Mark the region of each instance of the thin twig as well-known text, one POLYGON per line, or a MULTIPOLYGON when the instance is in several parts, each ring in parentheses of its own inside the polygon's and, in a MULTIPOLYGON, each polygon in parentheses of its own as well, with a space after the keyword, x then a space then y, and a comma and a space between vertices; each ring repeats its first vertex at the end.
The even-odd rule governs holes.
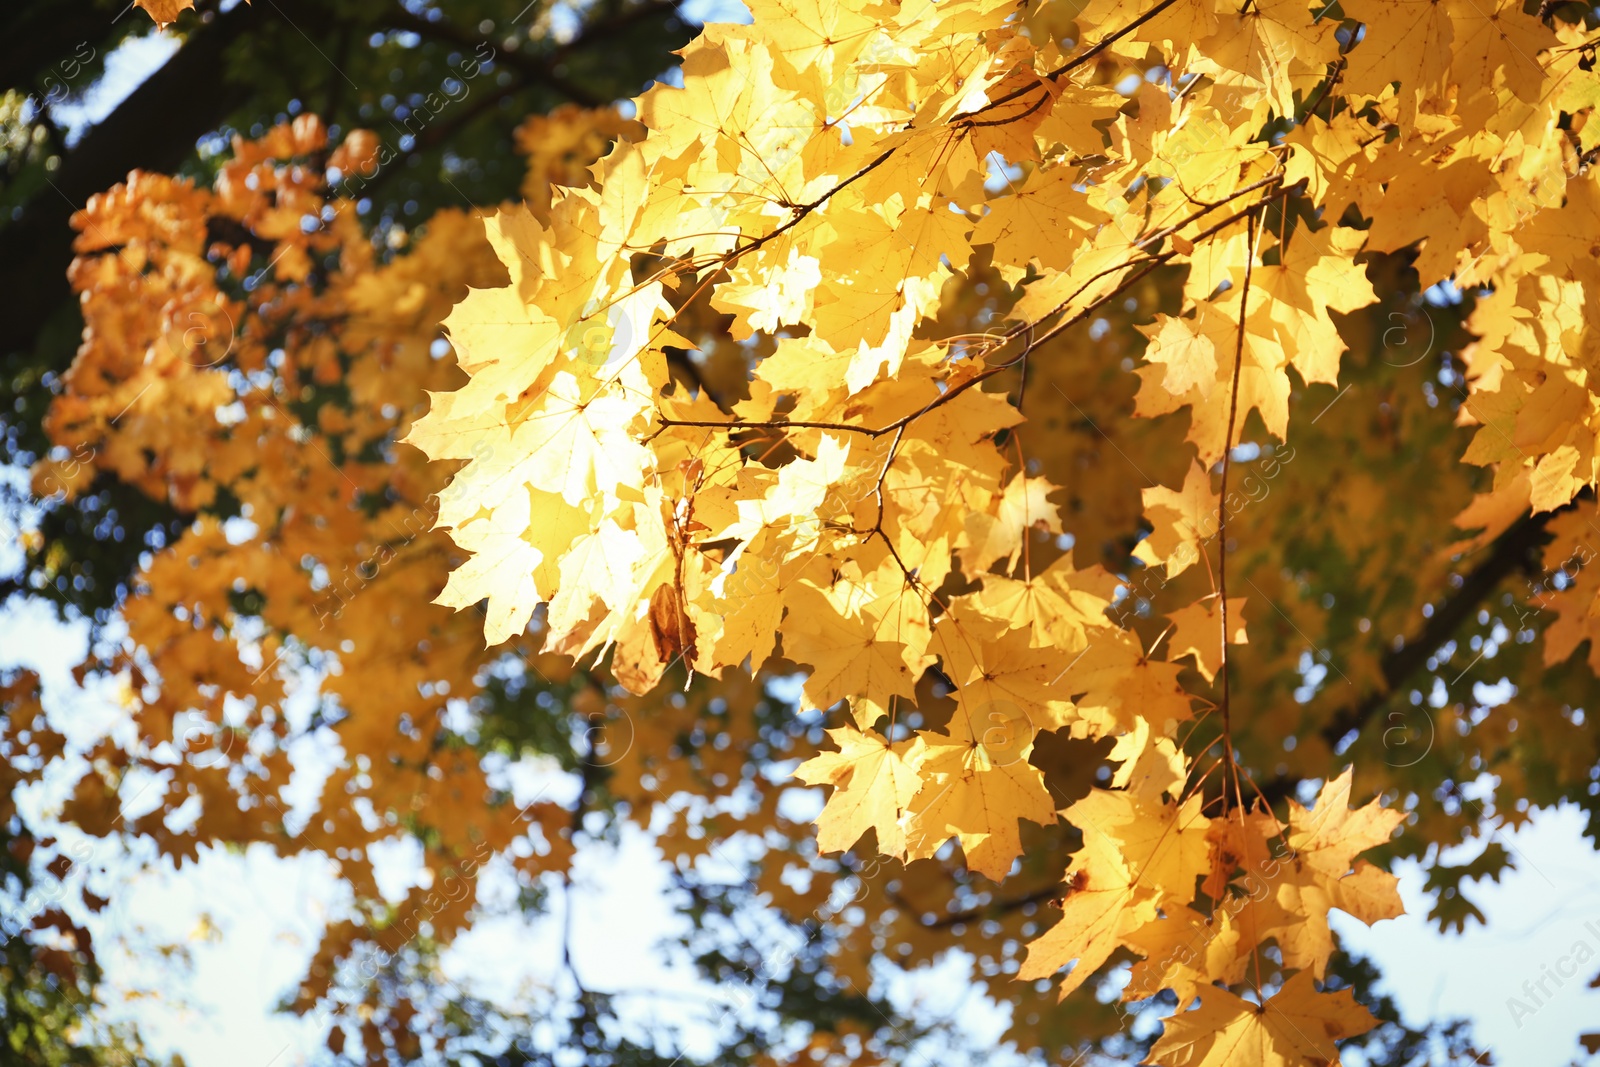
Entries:
POLYGON ((1227 487, 1238 409, 1238 400, 1253 267, 1259 234, 1256 216, 1252 214, 1247 219, 1249 254, 1247 259, 1241 295, 1238 330, 1230 393, 1228 420, 1222 459, 1218 514, 1218 591, 1221 634, 1220 656, 1222 736, 1227 773, 1223 786, 1225 796, 1229 778, 1233 785, 1235 801, 1242 814, 1243 802, 1232 738, 1228 653, 1229 631, 1227 591, 1227 487))
MULTIPOLYGON (((1238 330, 1230 394, 1228 422, 1223 451, 1218 513, 1218 594, 1221 633, 1220 652, 1222 740, 1226 774, 1222 783, 1223 817, 1227 816, 1227 787, 1231 778, 1241 830, 1244 825, 1245 812, 1232 734, 1228 653, 1229 633, 1227 591, 1227 483, 1237 415, 1244 343, 1247 327, 1248 301, 1260 230, 1256 216, 1247 217, 1247 242, 1249 250, 1241 294, 1238 330)), ((1259 943, 1252 948, 1256 990, 1259 997, 1261 988, 1259 943)), ((1265 222, 1265 208, 1263 204, 1261 227, 1265 222)))
POLYGON ((1007 103, 1041 86, 1046 82, 1054 82, 1086 63, 1118 40, 1147 22, 1174 4, 1177 0, 1162 0, 1146 12, 1125 26, 1103 38, 1093 46, 1054 70, 1042 76, 1039 82, 1019 88, 997 98, 978 110, 959 118, 969 119, 1007 103))

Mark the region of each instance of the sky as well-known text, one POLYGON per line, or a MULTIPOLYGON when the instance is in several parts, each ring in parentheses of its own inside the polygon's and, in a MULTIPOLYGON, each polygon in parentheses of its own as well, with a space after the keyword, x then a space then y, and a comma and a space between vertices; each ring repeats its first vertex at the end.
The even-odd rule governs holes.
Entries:
MULTIPOLYGON (((208 851, 181 871, 124 860, 112 905, 91 924, 105 970, 109 1017, 135 1021, 152 1051, 180 1053, 191 1067, 281 1067, 308 1062, 318 1044, 321 1024, 274 1011, 302 973, 327 922, 339 915, 350 897, 325 862, 309 855, 282 860, 262 845, 240 852, 208 851)), ((1333 924, 1347 950, 1370 955, 1384 971, 1384 985, 1413 1025, 1441 1017, 1467 1017, 1498 1065, 1563 1065, 1579 1055, 1577 1034, 1600 1027, 1600 993, 1584 986, 1600 969, 1600 855, 1582 835, 1584 816, 1570 808, 1538 811, 1519 832, 1492 837, 1511 852, 1516 868, 1497 883, 1470 883, 1467 892, 1489 922, 1444 936, 1428 921, 1424 871, 1412 862, 1396 868, 1407 915, 1369 928, 1336 912, 1333 924)), ((698 980, 685 959, 643 950, 672 935, 680 921, 672 912, 669 868, 644 832, 630 831, 615 845, 588 846, 579 856, 573 900, 574 964, 588 988, 634 991, 627 1012, 646 1031, 654 1020, 682 1017, 686 1003, 723 994, 698 980)), ((504 918, 483 922, 454 945, 445 961, 446 977, 463 989, 508 1005, 537 996, 560 982, 558 940, 564 902, 543 922, 504 918)), ((76 689, 65 672, 83 654, 84 630, 57 622, 42 606, 13 602, 0 612, 0 669, 30 666, 45 676, 51 716, 87 733, 108 720, 111 705, 76 689)), ((974 1041, 994 1043, 1003 1031, 1007 1012, 967 983, 968 961, 958 953, 919 975, 884 977, 895 1003, 958 1018, 974 1041)), ((111 57, 107 77, 80 100, 57 110, 63 125, 74 131, 106 114, 176 46, 170 37, 150 36, 131 42, 111 57)), ((401 893, 414 873, 415 857, 399 848, 386 864, 386 888, 401 893)), ((517 783, 519 796, 538 788, 540 769, 532 766, 517 783)), ((15 544, 9 517, 0 517, 0 547, 15 544)), ((1481 846, 1452 850, 1443 860, 1465 863, 1481 846)), ((53 799, 41 793, 33 802, 46 814, 53 799)), ((15 567, 0 548, 0 571, 15 567)))

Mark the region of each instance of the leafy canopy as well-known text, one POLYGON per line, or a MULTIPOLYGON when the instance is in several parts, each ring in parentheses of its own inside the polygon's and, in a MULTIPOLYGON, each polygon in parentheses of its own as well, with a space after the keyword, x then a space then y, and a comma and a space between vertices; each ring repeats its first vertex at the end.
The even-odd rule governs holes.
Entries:
MULTIPOLYGON (((334 178, 370 168, 377 138, 355 130, 336 147, 310 117, 235 147, 212 187, 142 173, 75 218, 86 338, 45 423, 58 452, 35 466, 36 492, 70 502, 106 472, 195 519, 175 544, 149 554, 121 606, 128 633, 94 664, 119 680, 139 744, 104 743, 64 814, 94 835, 112 833, 120 780, 133 765, 171 772, 164 805, 126 827, 181 860, 218 841, 338 855, 358 904, 327 936, 294 1006, 354 1005, 366 1056, 418 1054, 412 968, 467 926, 488 857, 509 857, 527 886, 573 888, 568 864, 593 815, 657 828, 694 899, 698 937, 718 907, 774 906, 821 941, 792 971, 763 960, 759 979, 862 991, 874 959, 911 965, 963 944, 1015 1009, 1011 1038, 1051 1056, 1089 1039, 1114 1048, 1121 1015, 1078 988, 1131 961, 1122 1000, 1174 1009, 1147 1055, 1159 1065, 1329 1063, 1379 1021, 1342 983, 1330 910, 1373 923, 1402 910, 1388 862, 1519 822, 1532 804, 1593 801, 1597 744, 1581 708, 1600 649, 1590 551, 1600 397, 1589 368, 1596 272, 1592 23, 1564 5, 1158 1, 846 3, 754 2, 750 25, 710 25, 683 53, 681 85, 656 84, 629 111, 566 109, 528 124, 528 201, 483 214, 440 211, 403 256, 373 248, 334 178), (306 826, 284 817, 292 738, 333 737, 346 753, 306 826), (561 759, 578 779, 577 802, 515 802, 488 758, 537 753, 561 759), (367 854, 396 835, 417 839, 441 889, 385 900, 367 854), (749 899, 709 888, 695 864, 740 835, 757 842, 749 899), (827 789, 815 845, 779 804, 794 779, 827 789), (318 674, 319 719, 297 724, 284 710, 305 669, 318 674), (1430 717, 1385 703, 1431 673, 1430 717), (207 724, 175 762, 161 748, 196 710, 207 724), (880 891, 863 910, 829 902, 839 879, 880 891), (1504 678, 1520 689, 1514 715, 1471 689, 1504 678), (192 796, 201 813, 177 830, 164 816, 192 796), (338 982, 375 955, 384 981, 338 982)), ((817 1058, 893 1048, 878 1024, 795 1009, 817 1058)), ((1472 917, 1459 882, 1503 870, 1503 850, 1489 866, 1434 867, 1441 925, 1472 917)), ((580 986, 575 1027, 609 1011, 580 986)))

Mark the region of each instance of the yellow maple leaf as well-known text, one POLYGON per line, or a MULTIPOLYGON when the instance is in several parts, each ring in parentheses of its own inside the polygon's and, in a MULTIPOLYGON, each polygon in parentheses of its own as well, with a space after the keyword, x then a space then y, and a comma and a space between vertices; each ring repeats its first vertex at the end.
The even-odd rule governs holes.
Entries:
POLYGON ((1153 894, 1141 891, 1113 847, 1086 837, 1084 849, 1074 856, 1058 922, 1027 946, 1027 954, 1017 974, 1024 981, 1052 976, 1071 963, 1073 968, 1062 980, 1059 995, 1063 999, 1090 978, 1124 942, 1125 936, 1155 920, 1158 906, 1153 894))
POLYGON ((1148 564, 1164 563, 1169 580, 1200 560, 1203 545, 1215 535, 1218 526, 1219 496, 1212 490, 1210 474, 1197 462, 1192 463, 1180 490, 1171 490, 1159 485, 1142 489, 1146 515, 1153 527, 1151 534, 1136 546, 1133 555, 1148 564))
POLYGON ((1353 0, 1345 14, 1366 24, 1366 36, 1349 57, 1348 75, 1352 92, 1380 96, 1392 81, 1400 81, 1405 116, 1414 115, 1419 101, 1438 100, 1454 89, 1464 98, 1500 81, 1524 97, 1540 83, 1543 76, 1535 57, 1556 43, 1555 34, 1536 16, 1527 14, 1512 0, 1464 0, 1435 4, 1384 3, 1379 0, 1353 0))
POLYGON ((1209 819, 1202 814, 1203 797, 1196 794, 1181 804, 1156 802, 1129 791, 1096 789, 1064 811, 1065 818, 1088 836, 1102 837, 1120 854, 1134 885, 1158 895, 1161 901, 1187 905, 1193 901, 1198 878, 1209 870, 1210 852, 1208 837, 1209 819))
POLYGON ((1213 75, 1223 86, 1238 86, 1261 94, 1279 114, 1293 114, 1295 90, 1308 91, 1325 75, 1326 65, 1338 56, 1339 46, 1334 33, 1336 25, 1330 18, 1298 0, 1271 0, 1220 16, 1216 34, 1195 44, 1199 56, 1193 68, 1213 75))
POLYGON ((950 726, 953 735, 963 740, 980 739, 996 718, 1020 722, 1026 731, 1053 730, 1070 724, 1075 717, 1075 706, 1066 698, 1067 688, 1061 677, 1077 655, 1078 648, 1036 648, 1030 641, 1030 629, 1010 629, 996 635, 974 625, 973 617, 964 613, 947 615, 935 629, 935 643, 944 661, 945 672, 957 686, 959 709, 950 726))
POLYGON ((907 838, 908 859, 929 857, 952 835, 960 840, 969 868, 997 881, 1004 879, 1021 850, 1018 819, 1026 819, 1045 825, 1056 819, 1041 773, 1028 762, 1031 744, 1019 749, 1010 735, 997 760, 980 741, 966 741, 926 732, 919 735, 922 745, 907 755, 925 784, 912 802, 913 819, 907 838))
MULTIPOLYGON (((1211 681, 1221 661, 1222 649, 1221 615, 1218 599, 1214 594, 1167 615, 1176 627, 1169 642, 1173 660, 1188 655, 1193 657, 1196 667, 1207 681, 1211 681)), ((1244 615, 1245 598, 1228 598, 1229 644, 1248 644, 1244 615)))
POLYGON ((1340 775, 1324 784, 1313 807, 1309 810, 1290 799, 1289 845, 1312 869, 1331 878, 1343 878, 1350 870, 1356 854, 1387 842, 1397 826, 1405 820, 1405 813, 1386 808, 1377 798, 1359 809, 1350 809, 1349 801, 1354 769, 1347 767, 1340 775))
MULTIPOLYGON (((1340 355, 1346 348, 1328 311, 1347 314, 1377 299, 1363 265, 1355 263, 1350 254, 1360 241, 1343 228, 1328 227, 1316 232, 1299 231, 1287 245, 1278 245, 1278 262, 1256 267, 1251 284, 1259 287, 1259 297, 1277 328, 1277 336, 1292 363, 1308 383, 1337 383, 1340 355), (1339 248, 1340 242, 1352 247, 1339 248)), ((1259 298, 1253 288, 1252 300, 1259 298)))
POLYGON ((1134 963, 1123 999, 1129 1001, 1147 998, 1166 988, 1176 993, 1180 1012, 1217 981, 1227 984, 1244 980, 1250 956, 1240 951, 1240 932, 1227 909, 1219 909, 1206 917, 1183 905, 1163 905, 1161 917, 1123 936, 1126 946, 1146 957, 1134 963))
POLYGON ((1070 556, 1064 556, 1049 566, 1022 579, 987 574, 976 600, 984 615, 1028 628, 1032 645, 1040 648, 1077 649, 1087 645, 1089 632, 1111 625, 1106 612, 1119 581, 1098 566, 1077 571, 1072 565, 1070 556))
POLYGON ((146 11, 158 27, 164 28, 175 22, 182 11, 194 9, 194 0, 134 0, 134 5, 146 11))
POLYGON ((874 731, 863 733, 847 726, 827 731, 840 751, 820 753, 797 768, 794 776, 810 785, 829 784, 835 788, 818 820, 818 848, 825 853, 850 849, 869 828, 876 830, 878 850, 885 855, 898 855, 904 852, 905 835, 901 820, 922 781, 905 757, 912 741, 892 744, 874 731))
POLYGON ((1261 812, 1213 823, 1214 867, 1203 888, 1217 900, 1236 869, 1244 872, 1245 901, 1235 918, 1243 936, 1241 952, 1271 938, 1277 941, 1286 966, 1308 969, 1320 979, 1335 948, 1327 913, 1335 907, 1368 924, 1403 913, 1396 877, 1366 861, 1355 859, 1357 853, 1385 842, 1405 815, 1385 808, 1376 800, 1353 812, 1348 806, 1351 772, 1325 783, 1316 805, 1309 811, 1291 800, 1286 850, 1272 841, 1281 827, 1271 815, 1261 812))
MULTIPOLYGON (((790 603, 793 623, 784 629, 784 655, 812 669, 802 688, 808 706, 826 709, 843 699, 871 695, 874 708, 888 702, 893 696, 912 697, 915 679, 904 663, 901 643, 888 638, 876 621, 859 615, 841 614, 821 592, 804 584, 790 603)), ((860 717, 868 705, 853 701, 852 707, 860 717)), ((870 727, 878 712, 871 711, 872 719, 857 722, 862 729, 870 727)))
POLYGON ((1217 378, 1218 352, 1231 353, 1238 328, 1235 322, 1203 302, 1192 317, 1162 315, 1149 327, 1140 328, 1152 342, 1144 355, 1149 361, 1165 366, 1162 387, 1179 396, 1197 388, 1202 396, 1208 396, 1217 378))
POLYGON ((1333 993, 1317 993, 1309 972, 1299 972, 1261 1007, 1214 986, 1201 990, 1199 1006, 1166 1019, 1163 1035, 1151 1049, 1149 1062, 1164 1067, 1301 1067, 1306 1064, 1337 1065, 1340 1061, 1336 1042, 1368 1032, 1378 1022, 1348 989, 1333 993))

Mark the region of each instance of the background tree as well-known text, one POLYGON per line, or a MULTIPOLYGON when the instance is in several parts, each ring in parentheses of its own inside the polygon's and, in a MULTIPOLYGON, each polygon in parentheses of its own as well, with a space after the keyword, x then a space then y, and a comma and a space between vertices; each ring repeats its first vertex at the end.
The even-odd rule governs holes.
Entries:
MULTIPOLYGON (((1512 296, 1553 325, 1578 298, 1479 265, 1515 260, 1528 216, 1587 201, 1585 12, 1505 10, 1559 93, 1516 111, 1507 79, 1415 71, 1396 94, 1365 63, 1392 31, 1360 9, 1277 7, 1260 22, 1299 27, 1307 52, 1285 76, 1178 56, 1171 5, 1039 5, 981 47, 1006 57, 985 89, 995 132, 950 98, 920 171, 966 215, 898 202, 954 229, 904 264, 870 258, 899 174, 869 151, 948 77, 886 12, 822 32, 804 14, 698 44, 684 94, 656 94, 638 122, 607 105, 665 68, 683 35, 668 7, 436 11, 385 4, 239 7, 179 15, 183 46, 125 102, 72 143, 15 92, 5 269, 16 272, 10 456, 34 471, 24 565, 13 586, 93 619, 98 639, 82 674, 116 684, 136 739, 94 745, 62 815, 92 835, 143 837, 181 864, 209 846, 254 842, 337 857, 357 905, 328 935, 291 1008, 329 1018, 329 1055, 382 1060, 475 1055, 538 1062, 578 1048, 593 1062, 674 1062, 676 1037, 628 1035, 623 991, 585 989, 577 972, 529 1013, 562 1022, 549 1038, 437 984, 437 953, 473 921, 481 873, 509 861, 530 913, 560 908, 575 847, 649 825, 678 868, 690 952, 733 1002, 716 1028, 721 1062, 891 1058, 950 1039, 936 1020, 898 1017, 871 972, 966 947, 992 993, 1016 1005, 1010 1039, 1039 1056, 1143 1056, 1153 1032, 1128 1020, 1188 999, 1146 969, 1150 999, 1131 1009, 1013 979, 1062 909, 1085 885, 1064 866, 1095 853, 1053 809, 1123 788, 1142 755, 1108 736, 1145 719, 1197 761, 1192 797, 1221 824, 1255 797, 1201 758, 1236 762, 1285 822, 1291 802, 1342 811, 1338 770, 1355 761, 1354 803, 1378 793, 1408 821, 1367 858, 1424 857, 1566 799, 1592 811, 1599 764, 1584 706, 1593 675, 1565 658, 1582 642, 1589 490, 1581 477, 1554 496, 1532 475, 1568 423, 1528 418, 1483 379, 1512 296), (864 589, 904 571, 902 593, 869 617, 915 628, 913 599, 974 605, 1009 581, 1051 601, 1044 633, 1013 633, 1020 665, 1073 627, 1128 655, 1114 686, 1068 685, 1103 724, 1052 732, 1022 698, 970 705, 971 679, 909 653, 888 698, 819 669, 822 653, 851 645, 798 622, 831 618, 808 589, 864 589), (574 508, 591 486, 496 496, 497 452, 468 386, 557 353, 579 374, 659 397, 650 435, 669 508, 637 488, 606 527, 574 508), (991 722, 977 737, 995 766, 1035 774, 1045 809, 905 850, 891 842, 915 791, 870 820, 843 812, 866 736, 902 746, 991 722), (883 384, 831 340, 916 300, 900 344, 953 354, 964 414, 847 454, 802 423, 881 425, 903 397, 848 412, 837 393, 883 384), (1426 198, 1442 148, 1480 122, 1496 140, 1455 148, 1461 203, 1494 220, 1461 253, 1381 205, 1426 198), (912 532, 889 476, 904 440, 920 476, 948 456, 972 466, 948 534, 912 532), (603 582, 648 520, 673 533, 666 569, 630 617, 607 592, 535 606, 553 590, 603 582), (433 881, 396 904, 377 891, 370 849, 397 836, 417 841, 433 881), (847 212, 860 244, 809 281, 792 229, 847 212), (340 747, 313 813, 291 811, 282 789, 311 746, 340 747), (627 189, 661 205, 661 240, 605 244, 627 189), (1552 130, 1528 174, 1487 165, 1541 116, 1552 130), (1218 576, 1247 602, 1248 645, 1217 640, 1218 576), (1294 356, 1242 406, 1221 401, 1272 344, 1294 356), (515 790, 507 763, 561 769, 570 803, 515 790), (802 779, 836 787, 818 844, 793 805, 802 779), (1053 320, 1039 301, 1054 278, 1096 283, 1110 279, 1053 320), (124 819, 127 793, 153 776, 166 787, 155 812, 124 819), (764 496, 774 510, 726 542, 706 537, 764 496), (739 220, 700 227, 673 179, 739 220), (1143 259, 1076 260, 1064 232, 1143 259), (620 169, 644 153, 682 169, 646 183, 620 169), (469 210, 520 194, 528 203, 482 227, 469 210), (1017 103, 1046 82, 1070 89, 1071 106, 1017 103), (738 626, 754 674, 713 644, 738 626), (617 649, 604 664, 568 657, 608 635, 617 649), (1504 679, 1516 684, 1514 712, 1479 695, 1504 679), (1219 373, 1211 407, 1175 401, 1219 373), (822 41, 765 55, 768 33, 822 41), (649 350, 635 383, 617 349, 649 350), (1477 90, 1514 117, 1484 122, 1477 90), (921 284, 902 304, 873 283, 921 284), (1224 156, 1191 188, 1193 159, 1224 156), (860 205, 831 204, 850 174, 860 205), (733 854, 747 883, 711 869, 733 854)), ((1371 971, 1335 955, 1332 988, 1356 982, 1383 1025, 1362 1040, 1388 1062, 1476 1056, 1458 1027, 1413 1035, 1367 993, 1371 971)), ((1461 928, 1475 913, 1460 884, 1510 865, 1494 847, 1467 868, 1431 863, 1438 922, 1461 928)), ((1253 984, 1269 996, 1305 953, 1278 936, 1253 984)), ((83 71, 143 25, 109 12, 83 71)), ((518 424, 546 401, 533 380, 488 426, 518 424)), ((13 752, 37 743, 21 704, 7 699, 13 752)), ((21 861, 34 878, 59 857, 43 842, 21 861)))

